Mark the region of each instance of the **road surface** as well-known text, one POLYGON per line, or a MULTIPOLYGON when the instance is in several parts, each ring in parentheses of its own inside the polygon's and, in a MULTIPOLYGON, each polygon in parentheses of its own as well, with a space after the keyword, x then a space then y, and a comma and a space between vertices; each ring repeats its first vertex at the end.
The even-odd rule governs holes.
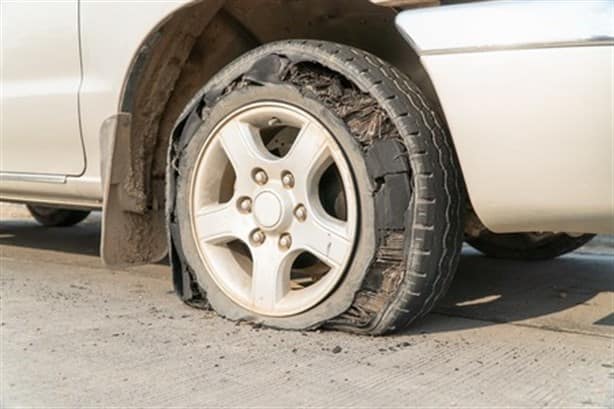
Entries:
POLYGON ((211 312, 198 311, 181 303, 172 292, 168 266, 163 264, 127 269, 107 269, 98 261, 99 215, 93 214, 81 226, 57 229, 39 227, 18 209, 4 205, 0 225, 1 335, 0 405, 4 408, 29 407, 341 407, 614 407, 614 255, 576 254, 550 262, 529 263, 493 261, 466 249, 449 295, 436 311, 407 331, 393 336, 374 338, 329 331, 283 332, 228 322, 211 312))

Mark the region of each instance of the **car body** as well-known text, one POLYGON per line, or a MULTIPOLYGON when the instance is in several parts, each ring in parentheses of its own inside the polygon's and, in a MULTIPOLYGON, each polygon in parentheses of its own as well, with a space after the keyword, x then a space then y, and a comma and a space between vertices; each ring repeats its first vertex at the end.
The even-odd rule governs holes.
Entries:
POLYGON ((472 204, 480 218, 490 229, 498 232, 521 231, 586 231, 606 233, 612 231, 614 182, 612 178, 612 113, 614 109, 612 102, 612 39, 614 32, 612 4, 607 2, 565 2, 556 5, 549 1, 536 1, 529 4, 510 1, 475 4, 470 6, 420 10, 400 16, 398 22, 416 49, 435 86, 453 136, 472 204), (446 27, 446 30, 433 30, 432 27, 446 27))
POLYGON ((368 2, 355 0, 298 2, 231 0, 108 3, 73 0, 62 2, 2 2, 2 122, 0 176, 0 200, 67 208, 104 210, 102 256, 108 264, 137 264, 161 259, 167 252, 165 209, 168 146, 175 124, 185 120, 198 89, 231 60, 258 45, 288 38, 312 38, 339 42, 365 49, 387 61, 412 78, 446 121, 458 158, 470 207, 484 229, 497 233, 537 232, 614 233, 614 149, 613 106, 614 4, 609 1, 498 1, 440 5, 433 1, 409 0, 368 2))

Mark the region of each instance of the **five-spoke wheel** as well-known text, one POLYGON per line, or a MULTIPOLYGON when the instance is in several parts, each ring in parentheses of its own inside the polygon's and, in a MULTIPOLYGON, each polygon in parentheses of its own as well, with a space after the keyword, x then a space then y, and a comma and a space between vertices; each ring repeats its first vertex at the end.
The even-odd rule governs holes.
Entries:
POLYGON ((174 285, 181 298, 193 305, 209 305, 224 317, 288 329, 309 329, 323 325, 368 334, 379 334, 405 326, 428 312, 447 289, 455 269, 462 241, 463 193, 456 158, 444 126, 420 91, 398 70, 366 52, 338 44, 308 41, 286 41, 257 48, 225 67, 191 100, 172 136, 167 203, 174 285))
POLYGON ((191 197, 194 230, 200 254, 217 284, 235 302, 260 314, 275 316, 291 315, 307 310, 327 296, 341 278, 352 253, 358 217, 354 184, 349 166, 333 136, 315 117, 297 107, 282 103, 262 102, 242 107, 217 126, 196 162, 191 197), (324 202, 343 201, 341 208, 327 210, 324 202))

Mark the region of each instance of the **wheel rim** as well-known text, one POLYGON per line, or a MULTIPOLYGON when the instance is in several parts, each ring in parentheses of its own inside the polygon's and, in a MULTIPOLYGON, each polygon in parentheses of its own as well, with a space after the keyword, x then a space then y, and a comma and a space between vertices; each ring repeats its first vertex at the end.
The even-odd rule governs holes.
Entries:
POLYGON ((325 299, 340 281, 350 261, 355 242, 358 216, 356 191, 349 165, 334 137, 320 121, 298 107, 278 102, 259 102, 244 107, 227 116, 214 130, 198 156, 190 191, 190 216, 199 254, 215 283, 230 299, 250 311, 269 316, 288 316, 306 311, 325 299))

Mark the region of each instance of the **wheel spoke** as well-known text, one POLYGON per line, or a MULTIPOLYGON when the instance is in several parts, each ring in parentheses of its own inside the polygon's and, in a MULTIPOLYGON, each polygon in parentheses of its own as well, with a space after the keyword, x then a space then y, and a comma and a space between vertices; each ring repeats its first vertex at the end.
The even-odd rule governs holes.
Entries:
POLYGON ((286 253, 282 253, 277 247, 275 241, 269 240, 269 242, 253 251, 252 290, 252 300, 257 309, 264 311, 273 311, 276 305, 288 292, 290 288, 290 272, 293 259, 286 253))
POLYGON ((296 175, 304 175, 307 179, 311 178, 328 163, 332 162, 332 158, 329 151, 326 136, 323 129, 318 125, 312 122, 308 122, 302 127, 285 159, 288 166, 296 175))
POLYGON ((296 237, 296 247, 309 251, 330 267, 341 267, 350 251, 352 246, 352 241, 348 232, 348 228, 347 223, 333 218, 323 213, 323 210, 310 206, 311 209, 306 221, 302 223, 297 223, 293 229, 293 237, 296 237))
POLYGON ((205 206, 197 211, 196 218, 196 227, 199 234, 199 240, 214 244, 227 242, 236 239, 246 240, 248 236, 250 227, 247 223, 242 223, 238 220, 239 214, 233 199, 230 202, 205 206))
POLYGON ((235 171, 237 184, 248 182, 252 169, 263 166, 263 164, 274 161, 275 157, 266 150, 256 128, 250 124, 242 121, 234 120, 227 124, 220 132, 219 138, 222 147, 229 159, 235 171))

